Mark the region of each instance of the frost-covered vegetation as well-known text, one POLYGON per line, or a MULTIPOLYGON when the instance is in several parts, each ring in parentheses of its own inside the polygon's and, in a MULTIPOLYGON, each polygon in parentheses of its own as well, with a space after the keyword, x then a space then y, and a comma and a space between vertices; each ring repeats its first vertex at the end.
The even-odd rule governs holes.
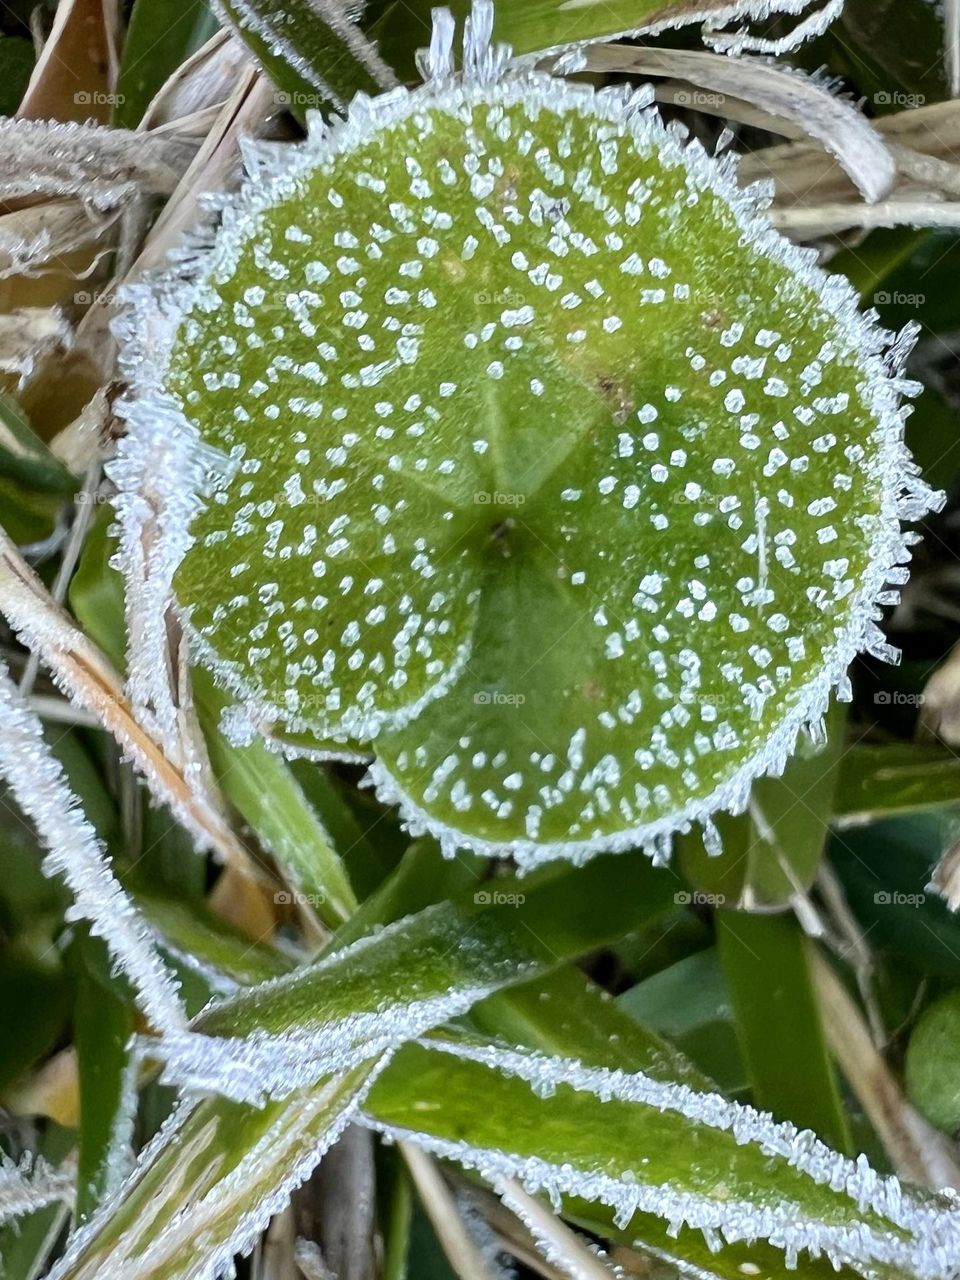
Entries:
POLYGON ((7 75, 0 128, 0 496, 0 777, 0 986, 7 1034, 0 1055, 0 1275, 5 1280, 213 1280, 230 1274, 348 1280, 780 1276, 955 1280, 960 1276, 960 968, 955 567, 957 394, 955 270, 960 197, 960 7, 953 1, 767 0, 466 3, 228 0, 186 11, 166 0, 60 0, 0 16, 7 75))

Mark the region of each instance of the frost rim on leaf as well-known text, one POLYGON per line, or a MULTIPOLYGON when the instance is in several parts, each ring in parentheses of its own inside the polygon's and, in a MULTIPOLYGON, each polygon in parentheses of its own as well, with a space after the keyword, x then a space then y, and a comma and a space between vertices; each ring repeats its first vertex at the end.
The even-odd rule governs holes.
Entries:
MULTIPOLYGON (((374 99, 358 94, 345 117, 328 126, 313 112, 307 140, 301 145, 249 144, 244 148, 248 179, 237 195, 217 200, 223 218, 218 234, 200 234, 177 262, 146 284, 125 291, 130 310, 115 326, 123 350, 122 365, 134 395, 120 407, 130 427, 110 472, 118 488, 121 525, 129 525, 138 503, 137 476, 143 474, 144 450, 159 418, 194 460, 164 484, 179 491, 181 508, 197 500, 197 431, 160 390, 179 324, 202 293, 207 277, 234 264, 260 214, 292 192, 298 179, 318 165, 359 148, 380 132, 425 109, 451 112, 462 104, 538 102, 557 113, 574 112, 619 124, 638 141, 654 144, 666 164, 682 165, 697 183, 725 200, 752 251, 783 268, 818 296, 822 308, 859 357, 864 405, 875 420, 873 465, 883 493, 878 530, 869 548, 870 566, 850 607, 846 632, 825 654, 819 673, 805 685, 765 744, 712 791, 657 820, 586 840, 487 840, 442 823, 419 804, 378 757, 371 763, 369 777, 380 800, 397 806, 410 833, 434 835, 448 857, 464 847, 492 857, 511 852, 522 870, 559 857, 579 864, 600 853, 640 848, 659 863, 668 859, 673 835, 702 823, 709 850, 720 850, 711 814, 744 812, 756 777, 781 774, 803 730, 817 736, 832 694, 849 700, 848 666, 861 651, 894 663, 899 657, 877 626, 885 586, 905 583, 913 536, 901 529, 901 521, 915 521, 944 502, 921 478, 904 442, 905 403, 919 388, 900 375, 920 327, 910 323, 898 336, 878 326, 875 312, 860 313, 857 293, 845 278, 819 268, 816 251, 797 246, 775 231, 764 214, 773 194, 769 185, 737 186, 735 157, 713 158, 677 124, 665 125, 651 104, 653 91, 619 86, 598 90, 508 63, 509 49, 491 44, 492 6, 483 0, 467 22, 462 76, 452 73, 453 23, 448 11, 436 11, 432 46, 423 61, 430 79, 416 90, 395 89, 374 99)), ((317 747, 323 758, 357 760, 358 738, 401 727, 455 682, 466 653, 417 703, 397 713, 378 713, 376 726, 345 717, 339 733, 317 747)), ((214 677, 243 702, 250 724, 280 721, 292 733, 307 727, 281 708, 266 705, 240 674, 218 657, 214 677)), ((169 596, 174 572, 192 541, 181 526, 154 554, 169 596)), ((280 749, 292 757, 301 753, 297 743, 280 741, 280 749)), ((209 660, 209 648, 201 640, 195 652, 209 660)), ((805 6, 794 0, 789 11, 798 12, 805 6)), ((186 624, 194 645, 200 640, 186 624)))

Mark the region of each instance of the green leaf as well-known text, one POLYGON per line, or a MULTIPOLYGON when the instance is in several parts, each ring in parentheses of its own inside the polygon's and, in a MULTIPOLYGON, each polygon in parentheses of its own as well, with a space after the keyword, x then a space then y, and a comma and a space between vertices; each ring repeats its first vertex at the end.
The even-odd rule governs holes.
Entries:
POLYGON ((219 25, 204 0, 185 6, 177 0, 134 0, 124 43, 117 80, 114 119, 119 127, 136 128, 150 103, 169 76, 216 32, 219 25))
POLYGON ((396 868, 337 931, 332 946, 336 949, 356 940, 372 929, 395 921, 424 909, 437 902, 468 897, 467 891, 474 886, 481 887, 481 867, 487 865, 470 854, 453 859, 444 858, 434 841, 419 840, 412 843, 396 868))
POLYGON ((842 757, 839 764, 839 776, 834 804, 834 814, 848 823, 859 824, 871 819, 903 815, 960 804, 960 764, 955 753, 943 746, 918 743, 896 743, 870 744, 854 744, 842 757))
POLYGON ((646 1027, 662 1035, 691 1059, 728 1094, 742 1092, 748 1088, 749 1082, 737 1039, 730 1000, 716 948, 706 948, 682 959, 627 990, 617 997, 617 1004, 646 1027))
MULTIPOLYGON (((714 1128, 695 1118, 698 1094, 687 1098, 690 1113, 616 1098, 604 1101, 588 1090, 577 1064, 566 1059, 527 1059, 527 1066, 541 1081, 537 1087, 491 1066, 418 1045, 407 1045, 375 1084, 364 1109, 390 1133, 406 1136, 479 1172, 489 1181, 513 1175, 556 1195, 569 1193, 603 1201, 616 1209, 620 1228, 634 1232, 637 1209, 651 1210, 679 1224, 684 1220, 716 1226, 735 1240, 739 1231, 776 1240, 791 1251, 816 1238, 828 1253, 848 1261, 863 1275, 876 1274, 871 1258, 893 1264, 889 1274, 905 1277, 932 1264, 918 1219, 909 1227, 897 1224, 898 1210, 870 1197, 859 1209, 854 1196, 824 1184, 831 1161, 808 1163, 818 1180, 752 1141, 737 1141, 728 1129, 714 1128)), ((520 1070, 521 1054, 510 1070, 520 1070)))
POLYGON ((589 1065, 629 1071, 650 1071, 659 1078, 682 1082, 702 1090, 713 1088, 712 1082, 669 1042, 628 1014, 576 967, 565 966, 532 981, 501 990, 472 1007, 468 1020, 472 1027, 506 1044, 524 1046, 550 1054, 575 1058, 589 1065))
POLYGON ((216 979, 223 979, 241 986, 254 985, 290 971, 294 961, 275 948, 253 941, 215 916, 202 903, 185 901, 139 890, 134 893, 137 907, 158 933, 163 946, 173 958, 213 974, 217 988, 223 984, 216 979))
POLYGON ((872 949, 889 951, 900 968, 906 962, 912 970, 960 982, 960 920, 941 897, 928 889, 934 864, 955 837, 955 813, 951 811, 938 814, 920 814, 852 828, 835 833, 830 842, 830 862, 842 882, 846 899, 872 949))
POLYGON ((49 933, 35 926, 33 934, 22 934, 16 941, 0 944, 0 1005, 3 1009, 8 1032, 0 1038, 0 1090, 13 1084, 55 1047, 65 1028, 69 1007, 69 993, 59 953, 49 933))
POLYGON ((831 35, 846 65, 855 77, 859 90, 867 95, 875 114, 884 115, 940 101, 949 96, 943 58, 931 54, 944 46, 943 12, 919 0, 846 0, 840 20, 831 35))
POLYGON ((558 958, 533 936, 527 937, 502 909, 461 910, 448 903, 432 906, 299 970, 223 999, 196 1018, 185 1036, 164 1036, 151 1043, 151 1053, 165 1062, 165 1080, 183 1088, 216 1090, 236 1100, 258 1103, 264 1098, 279 1097, 393 1047, 467 1011, 473 1003, 502 986, 517 983, 557 963, 558 958))
MULTIPOLYGON (((521 3, 497 3, 494 13, 494 40, 508 42, 516 55, 529 55, 549 49, 611 39, 624 34, 638 35, 700 22, 708 16, 721 20, 743 16, 744 6, 720 2, 707 5, 695 0, 591 0, 525 0, 521 3)), ((414 51, 430 43, 432 0, 370 0, 364 25, 377 40, 384 58, 408 80, 414 74, 414 51)), ((471 10, 473 0, 452 0, 448 7, 458 20, 466 19, 471 10)), ((755 12, 766 12, 783 6, 756 6, 755 12)))
POLYGON ((358 905, 342 862, 331 843, 330 838, 285 761, 258 740, 246 745, 230 744, 219 730, 221 712, 231 703, 201 668, 194 672, 194 691, 214 772, 224 792, 254 831, 260 836, 324 923, 335 926, 349 917, 358 905))
MULTIPOLYGON (((17 481, 30 488, 71 496, 77 488, 77 480, 50 451, 31 426, 21 406, 11 396, 0 394, 0 475, 17 481)), ((0 39, 0 49, 6 42, 0 39)))
POLYGON ((358 789, 356 774, 338 771, 337 765, 324 765, 309 759, 292 759, 289 763, 293 774, 329 832, 335 848, 341 857, 358 898, 364 900, 377 888, 396 866, 410 844, 409 835, 401 827, 395 814, 377 801, 370 792, 358 789))
POLYGON ((82 553, 68 590, 68 597, 71 608, 81 626, 120 671, 125 669, 126 634, 124 620, 124 595, 121 575, 108 563, 116 550, 116 542, 110 531, 114 521, 113 509, 105 508, 97 514, 87 534, 82 553))
POLYGON ((751 1078, 753 1102, 758 1108, 811 1129, 836 1150, 851 1153, 851 1139, 824 1033, 810 968, 809 943, 792 915, 773 916, 723 910, 716 914, 718 948, 732 1001, 738 1035, 751 1078))
POLYGON ((308 0, 289 0, 281 7, 269 0, 218 0, 220 10, 265 68, 280 91, 275 100, 301 117, 309 109, 343 108, 358 92, 375 93, 393 83, 393 75, 349 15, 349 5, 319 5, 308 0))
POLYGON ((74 1040, 77 1056, 80 1107, 76 1203, 75 1216, 78 1223, 84 1222, 108 1193, 114 1191, 131 1133, 124 1132, 125 1125, 132 1129, 132 1118, 127 1114, 131 1101, 128 1095, 131 1088, 129 1044, 134 1028, 134 1005, 112 981, 109 954, 101 941, 84 932, 73 944, 72 956, 76 987, 74 1014, 74 1040))
POLYGON ((193 1024, 206 1035, 243 1037, 255 1032, 280 1033, 293 1029, 301 1033, 329 1030, 350 1019, 360 1022, 367 1014, 370 1034, 377 1034, 377 1019, 387 1022, 387 1012, 452 996, 461 1013, 481 995, 498 986, 519 981, 556 960, 533 938, 518 946, 519 931, 498 911, 468 913, 448 904, 437 904, 304 968, 261 987, 249 989, 217 1004, 193 1024), (473 996, 463 1002, 462 993, 473 996))
POLYGON ((942 996, 925 1010, 910 1036, 905 1063, 907 1091, 911 1100, 931 1122, 947 1132, 954 1133, 960 1128, 960 991, 954 990, 942 996))
POLYGON ((0 41, 0 114, 12 116, 16 113, 24 94, 34 67, 36 58, 33 41, 16 36, 3 36, 0 41))
MULTIPOLYGON (((489 855, 508 848, 522 865, 638 846, 663 857, 672 833, 709 820, 714 810, 742 808, 750 781, 783 765, 804 722, 818 721, 855 651, 887 652, 871 615, 885 583, 904 577, 896 498, 910 486, 894 391, 876 358, 884 339, 855 314, 853 295, 774 238, 719 166, 679 146, 654 115, 625 117, 622 94, 507 75, 498 83, 437 84, 355 112, 348 126, 262 167, 184 300, 186 311, 155 377, 167 399, 132 409, 128 461, 164 418, 198 468, 200 445, 230 459, 200 496, 174 586, 202 663, 244 703, 255 726, 374 750, 373 782, 416 831, 489 855), (632 248, 641 219, 643 258, 632 248)), ((899 510, 917 515, 928 502, 920 488, 899 510)), ((142 336, 156 324, 143 298, 142 336)), ((170 482, 197 487, 193 471, 170 482)))

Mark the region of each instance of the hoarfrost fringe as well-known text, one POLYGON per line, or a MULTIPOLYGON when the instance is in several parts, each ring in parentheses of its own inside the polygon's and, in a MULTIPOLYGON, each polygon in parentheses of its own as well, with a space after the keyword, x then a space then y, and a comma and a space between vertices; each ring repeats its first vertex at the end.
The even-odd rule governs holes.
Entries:
POLYGON ((498 983, 466 987, 442 995, 410 1003, 387 1004, 375 1011, 358 1013, 328 1022, 319 1027, 276 1034, 257 1032, 233 1038, 186 1030, 172 1030, 158 1037, 143 1037, 137 1046, 141 1057, 163 1061, 162 1081, 186 1093, 220 1095, 233 1101, 261 1107, 269 1100, 281 1100, 331 1074, 348 1071, 373 1056, 391 1050, 468 1011, 471 1006, 497 991, 498 983))
POLYGON ((6 1158, 0 1158, 0 1223, 6 1223, 22 1216, 34 1213, 52 1203, 61 1202, 68 1205, 73 1201, 77 1173, 73 1167, 54 1169, 40 1157, 27 1156, 18 1163, 6 1158))
POLYGON ((76 899, 66 919, 87 919, 93 932, 104 939, 115 960, 137 990, 144 1013, 159 1030, 182 1029, 187 1020, 175 980, 156 951, 151 932, 112 873, 104 848, 68 785, 62 768, 44 741, 40 721, 28 710, 4 668, 0 665, 0 771, 23 812, 33 821, 40 837, 49 850, 42 864, 46 875, 62 875, 76 899))

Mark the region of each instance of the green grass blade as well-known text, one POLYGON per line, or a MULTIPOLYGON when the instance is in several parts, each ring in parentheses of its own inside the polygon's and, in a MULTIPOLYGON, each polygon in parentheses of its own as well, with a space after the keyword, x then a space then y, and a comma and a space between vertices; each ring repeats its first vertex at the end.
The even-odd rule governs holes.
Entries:
POLYGON ((194 689, 214 772, 225 794, 253 830, 257 832, 324 923, 336 927, 352 914, 358 905, 342 862, 334 849, 329 836, 285 761, 258 739, 244 746, 230 744, 218 729, 220 713, 231 701, 220 692, 205 671, 194 669, 194 689))
POLYGON ((920 1201, 904 1195, 836 1155, 798 1138, 792 1127, 775 1129, 769 1118, 692 1090, 683 1094, 648 1077, 589 1072, 574 1060, 517 1053, 504 1064, 504 1050, 477 1046, 478 1060, 467 1060, 462 1043, 445 1052, 419 1045, 406 1045, 374 1087, 364 1108, 374 1124, 394 1136, 410 1138, 437 1154, 459 1161, 493 1183, 515 1176, 559 1201, 565 1194, 600 1202, 615 1210, 619 1227, 626 1230, 637 1212, 656 1213, 675 1229, 685 1224, 705 1230, 709 1242, 764 1239, 785 1250, 788 1267, 800 1250, 812 1249, 867 1275, 942 1276, 946 1264, 935 1256, 935 1233, 952 1234, 959 1226, 947 1210, 937 1222, 920 1201))
POLYGON ((374 94, 396 82, 371 43, 348 16, 348 7, 335 0, 290 0, 281 7, 269 0, 216 0, 220 11, 266 69, 279 90, 277 101, 301 116, 309 108, 343 107, 359 92, 374 94))
POLYGON ((960 803, 960 762, 954 752, 946 747, 916 743, 886 743, 882 744, 862 744, 852 747, 841 760, 834 812, 836 817, 858 825, 869 819, 909 814, 960 803))
POLYGON ((117 81, 117 101, 114 118, 117 125, 134 129, 140 122, 149 104, 164 82, 183 62, 216 32, 218 23, 203 0, 186 6, 178 0, 136 0, 133 6, 123 47, 117 81))
POLYGON ((375 1059, 294 1098, 257 1109, 215 1099, 176 1111, 117 1196, 75 1236, 66 1254, 51 1274, 51 1280, 123 1280, 136 1274, 138 1280, 191 1280, 223 1274, 234 1254, 248 1251, 275 1211, 312 1170, 324 1152, 342 1132, 379 1065, 375 1059))
POLYGON ((86 935, 79 937, 73 948, 77 992, 74 1010, 74 1041, 77 1053, 80 1111, 75 1219, 81 1224, 89 1217, 106 1194, 112 1192, 131 1133, 124 1133, 125 1122, 133 1123, 127 1115, 130 1063, 129 1044, 134 1028, 134 1007, 110 981, 110 962, 106 949, 99 940, 86 935))
POLYGON ((34 432, 21 406, 11 396, 0 394, 0 474, 31 488, 63 494, 72 494, 77 487, 77 481, 34 432))
MULTIPOLYGON (((719 18, 733 13, 737 7, 733 3, 705 5, 697 0, 674 0, 673 4, 658 0, 576 0, 516 0, 497 4, 493 28, 495 40, 507 42, 518 56, 613 38, 626 33, 637 35, 663 29, 673 29, 701 21, 708 13, 719 18)), ((381 0, 368 6, 367 31, 377 39, 382 56, 407 79, 413 74, 413 53, 430 42, 432 0, 381 0)), ((447 6, 460 22, 470 13, 472 0, 451 0, 447 6)))
POLYGON ((708 947, 685 956, 641 981, 617 997, 618 1006, 647 1027, 658 1032, 688 1056, 716 1082, 722 1092, 732 1095, 742 1092, 750 1086, 737 1039, 730 999, 716 947, 708 947))
POLYGON ((756 915, 743 912, 720 911, 716 915, 718 946, 732 1001, 741 1048, 750 1073, 755 1105, 781 1119, 788 1118, 812 1130, 838 1150, 851 1152, 851 1140, 822 1026, 810 969, 809 944, 795 918, 789 915, 756 915))
MULTIPOLYGON (((626 1000, 638 987, 613 1003, 576 968, 564 967, 535 982, 508 989, 474 1007, 469 1022, 482 1031, 528 1047, 618 1069, 656 1073, 703 1088, 711 1088, 710 1082, 685 1056, 637 1021, 639 1014, 627 1015, 620 1011, 631 1007, 626 1000)), ((749 1275, 775 1276, 782 1270, 783 1257, 767 1244, 728 1245, 718 1253, 710 1251, 701 1232, 685 1229, 674 1236, 655 1215, 637 1213, 626 1231, 619 1231, 605 1206, 569 1200, 564 1203, 565 1214, 597 1234, 618 1239, 637 1248, 660 1263, 668 1263, 684 1274, 696 1274, 703 1280, 740 1280, 749 1275)), ((837 1280, 837 1274, 827 1261, 801 1258, 793 1280, 837 1280)), ((696 982, 685 983, 682 1000, 689 1003, 696 982)), ((853 1274, 842 1268, 840 1280, 853 1274)), ((707 1030, 715 1033, 716 1022, 707 1030)))

